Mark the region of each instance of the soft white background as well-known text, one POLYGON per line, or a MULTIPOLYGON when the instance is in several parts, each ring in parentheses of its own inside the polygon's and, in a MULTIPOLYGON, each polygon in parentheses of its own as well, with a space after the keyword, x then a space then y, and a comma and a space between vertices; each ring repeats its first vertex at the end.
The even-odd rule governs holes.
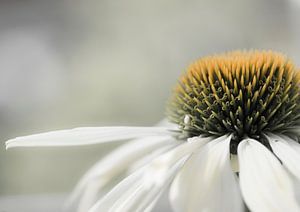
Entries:
POLYGON ((236 49, 271 49, 281 51, 291 57, 300 66, 300 2, 296 0, 229 0, 225 1, 207 0, 195 0, 191 1, 169 0, 146 1, 132 0, 123 1, 69 0, 5 0, 0 2, 0 134, 1 141, 0 156, 0 211, 13 212, 58 211, 66 195, 72 188, 80 177, 88 168, 116 145, 101 145, 65 148, 32 148, 5 150, 4 141, 12 137, 57 129, 70 128, 78 126, 127 125, 152 125, 164 116, 165 103, 177 78, 189 63, 204 55, 236 49))

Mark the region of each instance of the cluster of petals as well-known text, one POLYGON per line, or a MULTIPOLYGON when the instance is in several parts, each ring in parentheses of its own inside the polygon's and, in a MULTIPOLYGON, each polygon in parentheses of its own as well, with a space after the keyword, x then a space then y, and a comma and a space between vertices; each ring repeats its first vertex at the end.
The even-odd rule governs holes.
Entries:
POLYGON ((28 136, 20 137, 7 141, 6 148, 25 146, 61 146, 84 145, 113 142, 124 141, 120 146, 98 162, 84 175, 75 188, 69 200, 69 205, 78 202, 78 211, 99 212, 109 211, 114 212, 151 212, 163 193, 168 192, 171 206, 175 212, 197 212, 202 211, 217 212, 221 211, 230 212, 239 212, 248 209, 255 212, 266 211, 300 211, 299 200, 297 196, 297 188, 300 178, 300 146, 298 141, 284 135, 268 133, 264 135, 268 140, 273 152, 256 140, 251 138, 245 138, 239 143, 237 155, 230 154, 230 134, 217 137, 194 137, 183 140, 178 138, 179 132, 174 124, 165 123, 154 127, 90 127, 44 133, 28 136), (105 189, 114 183, 114 185, 110 191, 105 189))

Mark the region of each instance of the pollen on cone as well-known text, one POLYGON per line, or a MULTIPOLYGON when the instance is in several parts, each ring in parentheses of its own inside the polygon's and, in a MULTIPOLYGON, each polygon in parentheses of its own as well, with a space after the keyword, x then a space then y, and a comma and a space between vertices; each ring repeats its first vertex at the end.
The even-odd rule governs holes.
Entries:
POLYGON ((190 65, 186 72, 180 79, 169 102, 167 111, 169 119, 181 126, 183 132, 188 136, 207 135, 221 135, 229 133, 233 133, 237 139, 246 135, 251 137, 258 136, 263 132, 282 132, 300 123, 300 99, 299 95, 300 83, 300 73, 295 67, 291 60, 290 60, 280 53, 269 51, 235 51, 226 53, 202 58, 190 65))

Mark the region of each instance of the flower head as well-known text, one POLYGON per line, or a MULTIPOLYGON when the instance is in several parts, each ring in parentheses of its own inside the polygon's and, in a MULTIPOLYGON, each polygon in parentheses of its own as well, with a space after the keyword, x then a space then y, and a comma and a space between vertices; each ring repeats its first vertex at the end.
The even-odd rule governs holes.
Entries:
POLYGON ((79 211, 99 212, 108 211, 116 212, 123 211, 133 212, 151 211, 163 192, 168 189, 171 205, 175 212, 222 211, 234 212, 245 211, 247 207, 252 211, 300 211, 299 197, 297 191, 300 180, 300 168, 297 163, 300 159, 300 146, 298 139, 300 128, 300 96, 300 74, 291 61, 279 53, 259 51, 231 52, 225 54, 202 58, 190 66, 185 74, 181 77, 169 102, 167 112, 170 122, 165 121, 154 127, 92 127, 50 132, 30 136, 20 137, 7 141, 7 148, 21 146, 47 146, 82 145, 133 139, 115 150, 91 168, 79 182, 70 198, 71 204, 80 197, 79 211), (112 190, 103 195, 104 188, 120 176, 125 176, 112 190))
POLYGON ((283 132, 287 131, 292 127, 299 125, 300 113, 300 98, 299 94, 300 88, 300 72, 297 72, 292 62, 279 53, 259 51, 241 52, 237 51, 224 54, 202 58, 191 65, 186 72, 181 78, 170 101, 168 113, 171 121, 179 125, 187 137, 200 135, 217 136, 224 135, 229 133, 233 135, 231 143, 231 152, 236 153, 238 143, 247 136, 254 138, 265 144, 263 133, 270 132, 283 132))

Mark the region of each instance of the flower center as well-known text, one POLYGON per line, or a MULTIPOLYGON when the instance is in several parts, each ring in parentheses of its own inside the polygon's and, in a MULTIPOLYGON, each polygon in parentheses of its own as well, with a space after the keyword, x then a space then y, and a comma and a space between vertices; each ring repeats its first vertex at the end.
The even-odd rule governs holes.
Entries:
POLYGON ((201 135, 205 135, 209 136, 214 135, 220 136, 231 132, 234 136, 232 143, 233 152, 240 140, 246 136, 253 137, 259 139, 263 142, 262 136, 263 132, 284 132, 289 130, 300 123, 300 74, 291 61, 281 54, 269 51, 251 51, 249 52, 233 52, 212 56, 205 57, 197 61, 190 66, 187 71, 180 79, 168 104, 167 113, 170 120, 180 126, 184 136, 188 137, 201 135))

